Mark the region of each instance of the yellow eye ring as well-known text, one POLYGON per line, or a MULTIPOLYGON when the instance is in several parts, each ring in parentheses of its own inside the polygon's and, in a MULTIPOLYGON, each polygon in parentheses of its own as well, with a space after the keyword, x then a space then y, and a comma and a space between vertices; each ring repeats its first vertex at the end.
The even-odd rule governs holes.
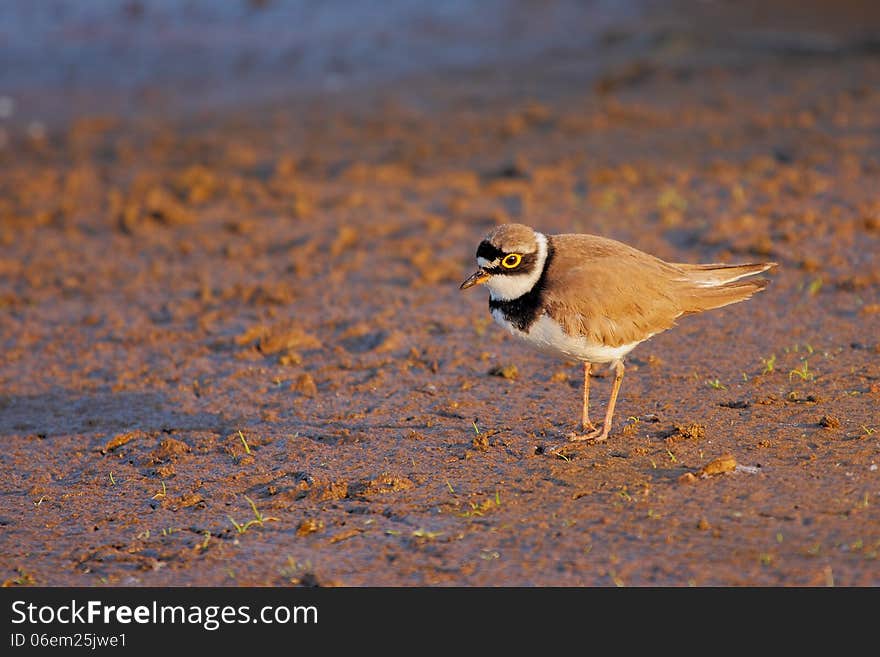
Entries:
POLYGON ((512 253, 505 256, 501 262, 502 266, 508 269, 512 269, 517 267, 521 263, 522 257, 520 254, 512 253))

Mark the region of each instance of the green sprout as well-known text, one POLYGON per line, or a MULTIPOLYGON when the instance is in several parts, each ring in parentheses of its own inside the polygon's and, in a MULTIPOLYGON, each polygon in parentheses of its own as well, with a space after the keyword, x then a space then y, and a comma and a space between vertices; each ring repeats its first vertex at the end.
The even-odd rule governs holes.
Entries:
POLYGON ((250 455, 251 451, 249 446, 241 430, 239 430, 238 433, 242 443, 245 449, 246 454, 250 455))
POLYGON ((244 497, 248 502, 252 509, 254 514, 254 518, 249 520, 242 524, 237 523, 230 515, 229 519, 238 533, 243 534, 253 525, 263 526, 264 523, 270 521, 277 521, 280 519, 273 517, 269 517, 263 516, 261 512, 256 507, 253 501, 246 495, 244 497))
POLYGON ((794 369, 789 372, 789 380, 791 380, 793 375, 797 375, 804 381, 810 381, 814 379, 814 374, 809 371, 808 362, 804 359, 800 368, 794 369))

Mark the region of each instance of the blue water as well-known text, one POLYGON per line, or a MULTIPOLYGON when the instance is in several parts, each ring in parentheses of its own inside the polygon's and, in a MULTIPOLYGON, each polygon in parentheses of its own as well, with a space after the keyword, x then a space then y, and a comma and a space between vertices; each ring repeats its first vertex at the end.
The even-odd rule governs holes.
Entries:
POLYGON ((0 97, 17 99, 16 107, 37 113, 64 109, 46 104, 99 105, 111 98, 133 105, 149 99, 149 93, 194 104, 235 102, 307 91, 334 90, 377 84, 407 76, 527 61, 553 50, 589 47, 603 32, 638 13, 639 0, 523 0, 386 0, 379 2, 339 0, 1 0, 0 5, 0 97))

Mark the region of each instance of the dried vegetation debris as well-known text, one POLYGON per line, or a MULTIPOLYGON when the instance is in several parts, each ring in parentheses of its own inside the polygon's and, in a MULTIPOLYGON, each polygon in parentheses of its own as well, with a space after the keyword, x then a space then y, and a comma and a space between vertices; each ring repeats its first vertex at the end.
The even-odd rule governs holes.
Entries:
POLYGON ((737 462, 735 457, 730 454, 724 454, 706 463, 695 471, 682 474, 678 479, 679 483, 691 483, 701 479, 706 479, 713 476, 729 472, 733 472, 737 470, 737 462))

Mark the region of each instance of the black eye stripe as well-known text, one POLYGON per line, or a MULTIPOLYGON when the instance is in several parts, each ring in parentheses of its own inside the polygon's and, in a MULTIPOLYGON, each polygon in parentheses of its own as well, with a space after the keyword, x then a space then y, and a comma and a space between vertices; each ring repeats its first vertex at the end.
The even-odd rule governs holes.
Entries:
POLYGON ((493 274, 516 275, 531 272, 536 265, 538 258, 538 253, 532 253, 530 254, 523 254, 520 264, 516 267, 511 269, 507 269, 500 265, 490 268, 486 268, 486 271, 493 274))
MULTIPOLYGON (((517 267, 510 269, 504 268, 499 264, 498 266, 485 268, 487 272, 494 274, 514 275, 532 271, 534 268, 538 258, 538 252, 521 254, 522 258, 520 263, 517 267)), ((482 258, 490 262, 496 259, 500 261, 508 254, 495 246, 486 239, 479 244, 476 254, 477 258, 482 258)))
MULTIPOLYGON (((488 241, 484 240, 479 245, 475 256, 479 258, 481 257, 490 262, 496 259, 501 260, 506 256, 510 254, 503 251, 492 244, 488 241)), ((531 254, 520 254, 522 257, 522 263, 533 262, 537 256, 536 252, 531 254)))

